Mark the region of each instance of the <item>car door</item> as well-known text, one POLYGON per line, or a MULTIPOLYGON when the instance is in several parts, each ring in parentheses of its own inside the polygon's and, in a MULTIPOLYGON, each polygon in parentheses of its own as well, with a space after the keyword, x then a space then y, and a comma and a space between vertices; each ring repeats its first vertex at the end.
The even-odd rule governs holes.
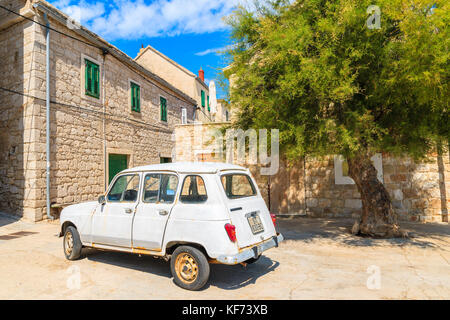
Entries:
POLYGON ((93 216, 92 229, 92 243, 124 247, 131 247, 131 236, 133 217, 138 203, 140 174, 126 174, 118 176, 115 180, 106 197, 106 201, 99 210, 97 210, 93 216))
POLYGON ((169 173, 147 173, 143 175, 142 193, 141 200, 138 206, 134 217, 132 239, 132 244, 133 248, 144 249, 158 251, 161 249, 165 229, 168 218, 175 202, 178 185, 178 175, 169 173))
POLYGON ((235 227, 238 245, 242 248, 255 244, 276 235, 276 231, 267 207, 257 188, 256 184, 246 172, 228 172, 220 176, 220 184, 226 196, 226 204, 229 210, 231 222, 235 227))

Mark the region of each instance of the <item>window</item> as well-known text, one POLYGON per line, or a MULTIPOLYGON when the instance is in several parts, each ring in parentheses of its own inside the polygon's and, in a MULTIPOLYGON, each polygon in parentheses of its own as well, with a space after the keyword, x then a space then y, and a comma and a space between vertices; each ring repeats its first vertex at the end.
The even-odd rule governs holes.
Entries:
POLYGON ((131 107, 132 111, 139 112, 140 112, 140 86, 132 82, 130 82, 131 92, 131 107))
POLYGON ((204 109, 205 106, 205 93, 202 89, 201 91, 201 104, 204 109))
POLYGON ((190 175, 192 176, 187 176, 184 180, 182 189, 180 197, 180 201, 187 203, 194 203, 205 202, 207 199, 207 195, 205 186, 204 181, 200 176, 194 175, 190 175))
POLYGON ((92 62, 87 59, 85 59, 85 94, 92 97, 99 98, 100 87, 99 80, 99 65, 96 64, 92 62))
POLYGON ((144 183, 143 202, 150 203, 173 203, 175 198, 176 191, 178 183, 178 177, 174 175, 166 174, 147 174, 145 177, 144 183))
POLYGON ((139 175, 123 175, 116 180, 107 197, 108 202, 135 202, 137 199, 139 187, 139 175))
POLYGON ((182 112, 181 121, 182 124, 186 124, 187 122, 187 112, 186 108, 182 108, 182 112))
POLYGON ((229 112, 227 111, 225 111, 225 115, 227 123, 229 120, 229 112))
POLYGON ((160 97, 160 101, 161 115, 161 121, 167 122, 167 101, 164 97, 160 97))
POLYGON ((171 163, 172 161, 173 160, 169 157, 161 157, 160 159, 160 163, 171 163))
POLYGON ((221 177, 222 184, 224 188, 226 194, 228 198, 232 199, 252 196, 256 195, 256 190, 249 176, 244 174, 228 174, 221 177))
POLYGON ((208 95, 207 97, 207 108, 209 112, 210 110, 209 97, 208 95))

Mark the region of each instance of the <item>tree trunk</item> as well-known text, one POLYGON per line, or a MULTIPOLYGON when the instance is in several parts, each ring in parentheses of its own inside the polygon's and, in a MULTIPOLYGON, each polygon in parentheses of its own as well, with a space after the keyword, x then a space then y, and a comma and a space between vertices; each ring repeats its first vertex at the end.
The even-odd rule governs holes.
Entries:
POLYGON ((352 233, 384 238, 406 236, 406 233, 400 230, 397 220, 397 215, 393 209, 389 195, 383 184, 377 179, 377 172, 368 155, 348 159, 349 176, 353 179, 361 195, 362 203, 362 212, 360 220, 356 222, 352 229, 352 233))

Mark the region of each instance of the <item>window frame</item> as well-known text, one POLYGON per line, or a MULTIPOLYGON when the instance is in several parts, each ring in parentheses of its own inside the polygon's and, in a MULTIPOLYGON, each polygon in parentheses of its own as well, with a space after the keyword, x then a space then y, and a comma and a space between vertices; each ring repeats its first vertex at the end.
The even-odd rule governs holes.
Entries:
POLYGON ((187 108, 183 107, 182 106, 181 113, 181 124, 187 124, 187 108))
POLYGON ((130 101, 131 111, 139 113, 141 112, 141 85, 135 81, 131 80, 129 80, 130 94, 130 101), (134 89, 138 89, 137 92, 137 102, 137 106, 133 106, 134 89))
POLYGON ((178 191, 180 180, 180 179, 179 175, 173 172, 147 172, 143 173, 143 178, 141 192, 141 199, 142 203, 149 204, 175 204, 178 195, 178 191), (163 202, 163 203, 159 201, 161 193, 161 179, 162 175, 176 176, 177 180, 177 184, 175 190, 174 200, 170 203, 166 202, 163 202), (158 201, 157 202, 153 202, 145 201, 144 196, 145 198, 145 177, 148 175, 159 175, 160 179, 159 180, 158 201))
POLYGON ((87 57, 83 57, 84 63, 84 75, 85 79, 84 86, 84 92, 86 96, 89 96, 98 99, 100 98, 100 87, 101 89, 100 81, 101 69, 99 64, 91 59, 87 57), (93 73, 93 77, 91 80, 91 86, 89 89, 88 86, 89 81, 88 74, 88 68, 94 66, 94 72, 96 69, 96 73, 98 77, 97 82, 97 93, 95 93, 95 76, 93 73))
POLYGON ((220 175, 220 183, 224 192, 226 196, 229 200, 233 200, 247 198, 258 196, 258 189, 256 188, 252 178, 251 177, 251 176, 246 173, 241 173, 235 172, 233 173, 227 173, 220 175), (222 178, 228 176, 232 176, 234 175, 238 175, 245 176, 248 180, 252 189, 253 193, 252 195, 244 196, 239 196, 229 197, 226 191, 226 189, 222 182, 222 178))
POLYGON ((106 203, 112 204, 129 203, 138 203, 139 201, 139 194, 141 187, 141 174, 139 173, 125 173, 121 175, 119 175, 114 179, 110 185, 110 187, 107 192, 105 198, 106 203), (119 200, 117 201, 113 200, 109 200, 109 195, 113 188, 114 188, 115 184, 120 178, 125 176, 138 176, 139 181, 138 182, 138 194, 135 201, 123 201, 119 200))
MULTIPOLYGON (((353 179, 349 176, 345 176, 343 173, 343 164, 346 159, 341 155, 334 155, 334 181, 335 185, 354 185, 355 183, 353 179)), ((384 185, 383 164, 383 160, 382 153, 375 153, 370 159, 375 168, 377 172, 377 177, 380 182, 384 185)))
POLYGON ((180 201, 180 203, 187 204, 202 204, 207 202, 209 198, 208 196, 208 192, 205 180, 201 175, 197 174, 188 174, 183 178, 183 182, 180 186, 180 190, 178 196, 178 201, 180 201), (199 177, 203 182, 205 190, 205 194, 206 198, 204 201, 188 202, 183 201, 181 198, 185 182, 189 177, 199 177))

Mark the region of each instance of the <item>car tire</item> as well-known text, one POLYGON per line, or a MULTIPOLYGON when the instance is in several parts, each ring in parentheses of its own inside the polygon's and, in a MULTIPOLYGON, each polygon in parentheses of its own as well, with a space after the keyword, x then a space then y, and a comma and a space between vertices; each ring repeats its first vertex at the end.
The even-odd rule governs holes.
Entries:
POLYGON ((207 259, 204 253, 195 247, 187 246, 180 246, 175 249, 172 255, 170 263, 171 270, 172 276, 173 274, 175 284, 182 288, 193 291, 199 290, 205 286, 209 278, 210 272, 210 267, 207 259))
POLYGON ((76 228, 72 226, 70 226, 65 229, 64 235, 63 246, 65 257, 69 260, 74 260, 78 259, 81 255, 82 244, 80 238, 79 234, 76 228))
POLYGON ((251 264, 255 263, 260 259, 261 255, 260 255, 256 258, 251 258, 245 261, 247 264, 251 264))

